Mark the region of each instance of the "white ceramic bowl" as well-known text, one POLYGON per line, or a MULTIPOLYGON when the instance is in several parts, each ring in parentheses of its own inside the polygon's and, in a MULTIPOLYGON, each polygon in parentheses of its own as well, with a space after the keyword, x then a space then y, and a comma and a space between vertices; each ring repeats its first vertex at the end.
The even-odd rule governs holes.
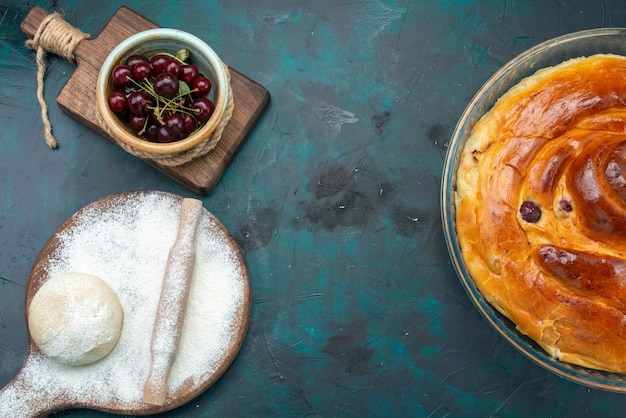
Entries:
POLYGON ((180 30, 165 28, 145 30, 126 39, 113 49, 101 67, 97 81, 96 92, 97 107, 104 126, 117 140, 137 151, 143 156, 147 154, 157 159, 161 156, 171 156, 189 151, 200 145, 215 132, 221 120, 225 116, 231 95, 227 70, 225 65, 214 51, 203 41, 195 36, 180 30), (113 69, 131 55, 140 54, 150 57, 159 52, 167 52, 174 54, 182 48, 188 48, 192 62, 198 67, 200 72, 207 76, 212 82, 212 88, 208 98, 215 104, 215 109, 210 119, 197 131, 188 137, 178 141, 169 143, 161 143, 151 142, 139 137, 109 108, 108 101, 109 94, 113 87, 111 76, 113 69))

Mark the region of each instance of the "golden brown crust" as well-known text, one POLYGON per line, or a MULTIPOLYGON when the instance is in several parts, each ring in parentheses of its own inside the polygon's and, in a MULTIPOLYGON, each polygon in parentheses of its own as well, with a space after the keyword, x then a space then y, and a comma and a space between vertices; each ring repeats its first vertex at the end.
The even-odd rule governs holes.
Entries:
POLYGON ((535 340, 550 354, 562 360, 587 367, 626 373, 626 199, 626 58, 612 55, 596 55, 567 61, 557 66, 542 70, 521 82, 500 98, 492 110, 477 123, 463 151, 457 177, 456 209, 458 236, 464 260, 474 281, 487 300, 515 323, 520 331, 535 340), (521 217, 520 208, 524 202, 531 202, 542 210, 538 222, 529 222, 521 217))

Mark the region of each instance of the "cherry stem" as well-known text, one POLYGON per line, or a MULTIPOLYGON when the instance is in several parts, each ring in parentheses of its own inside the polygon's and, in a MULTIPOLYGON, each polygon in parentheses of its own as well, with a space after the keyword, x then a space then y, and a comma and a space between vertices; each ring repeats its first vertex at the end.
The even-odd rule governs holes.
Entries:
MULTIPOLYGON (((156 99, 156 106, 150 108, 155 111, 158 122, 163 126, 165 123, 162 118, 164 112, 168 110, 175 111, 179 111, 190 115, 195 118, 193 115, 195 108, 186 107, 175 101, 194 92, 199 90, 196 88, 187 92, 181 93, 172 98, 165 98, 157 93, 154 89, 153 84, 148 80, 144 80, 144 82, 139 82, 130 77, 126 78, 141 90, 146 92, 156 99), (161 102, 164 106, 160 106, 161 102)), ((164 54, 172 56, 171 54, 165 53, 164 54)))
POLYGON ((179 57, 175 55, 168 52, 161 52, 160 55, 164 55, 174 59, 178 61, 179 63, 184 64, 185 64, 185 61, 178 58, 179 57))

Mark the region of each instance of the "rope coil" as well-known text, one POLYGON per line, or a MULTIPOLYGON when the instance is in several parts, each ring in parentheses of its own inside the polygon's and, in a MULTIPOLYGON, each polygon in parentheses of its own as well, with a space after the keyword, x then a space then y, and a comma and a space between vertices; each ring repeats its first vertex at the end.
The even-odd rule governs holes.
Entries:
POLYGON ((52 52, 74 63, 74 51, 79 42, 89 37, 90 35, 79 30, 65 21, 59 13, 55 12, 45 17, 40 24, 32 40, 26 40, 26 46, 31 49, 36 50, 36 59, 38 68, 37 77, 37 98, 41 108, 41 115, 44 127, 44 137, 47 144, 51 149, 57 148, 58 144, 52 133, 52 128, 48 116, 48 108, 44 98, 44 76, 46 69, 45 56, 45 52, 52 52))

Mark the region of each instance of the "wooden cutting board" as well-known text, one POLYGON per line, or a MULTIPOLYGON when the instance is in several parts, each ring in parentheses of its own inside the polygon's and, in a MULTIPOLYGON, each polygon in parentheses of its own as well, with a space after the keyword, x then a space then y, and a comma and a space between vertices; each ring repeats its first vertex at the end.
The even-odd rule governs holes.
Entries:
MULTIPOLYGON (((188 370, 189 378, 179 387, 171 391, 163 406, 145 404, 140 397, 130 400, 120 401, 115 395, 115 391, 103 391, 102 388, 113 383, 109 380, 116 370, 112 370, 107 373, 94 373, 91 367, 98 368, 97 363, 85 366, 55 367, 53 361, 43 355, 29 336, 28 354, 20 371, 4 388, 0 388, 0 417, 40 417, 61 410, 85 408, 123 415, 148 415, 168 411, 190 401, 213 385, 231 365, 238 353, 246 335, 250 314, 251 294, 249 272, 240 249, 229 232, 213 214, 204 211, 205 225, 199 227, 203 233, 225 244, 223 249, 215 248, 216 254, 229 254, 233 256, 232 281, 242 281, 243 288, 232 318, 232 333, 224 336, 224 350, 215 363, 203 370, 188 370)), ((104 197, 82 208, 61 225, 43 246, 32 267, 26 287, 25 313, 27 322, 30 303, 38 290, 49 277, 49 267, 62 259, 60 248, 63 236, 74 233, 82 225, 93 225, 94 214, 120 213, 120 208, 137 207, 147 205, 146 196, 170 200, 172 205, 180 205, 184 197, 159 191, 138 191, 134 192, 123 192, 104 197)), ((109 361, 108 368, 117 369, 127 366, 126 362, 118 360, 124 356, 117 355, 109 361)), ((105 246, 101 239, 112 239, 98 236, 94 241, 95 246, 105 246)), ((161 260, 155 254, 155 263, 162 263, 167 254, 160 254, 161 260)), ((129 356, 141 356, 142 351, 130 350, 129 356)), ((142 284, 127 283, 123 288, 131 288, 142 284)), ((125 311, 125 320, 136 313, 125 311)), ((195 280, 204 281, 210 279, 199 275, 195 280)), ((129 300, 129 293, 124 297, 129 300)))
MULTIPOLYGON (((178 167, 163 166, 149 159, 145 161, 196 193, 203 195, 209 194, 217 184, 235 155, 269 104, 270 96, 268 89, 230 67, 232 89, 235 102, 234 112, 216 148, 204 156, 178 167)), ((117 45, 130 36, 142 31, 160 27, 129 8, 121 6, 97 37, 83 40, 77 46, 74 52, 76 63, 76 69, 57 97, 57 102, 60 108, 69 115, 112 141, 100 124, 96 106, 96 83, 99 71, 106 58, 117 45)), ((29 38, 33 37, 42 21, 48 14, 44 9, 35 6, 27 15, 21 25, 21 29, 29 38)))

